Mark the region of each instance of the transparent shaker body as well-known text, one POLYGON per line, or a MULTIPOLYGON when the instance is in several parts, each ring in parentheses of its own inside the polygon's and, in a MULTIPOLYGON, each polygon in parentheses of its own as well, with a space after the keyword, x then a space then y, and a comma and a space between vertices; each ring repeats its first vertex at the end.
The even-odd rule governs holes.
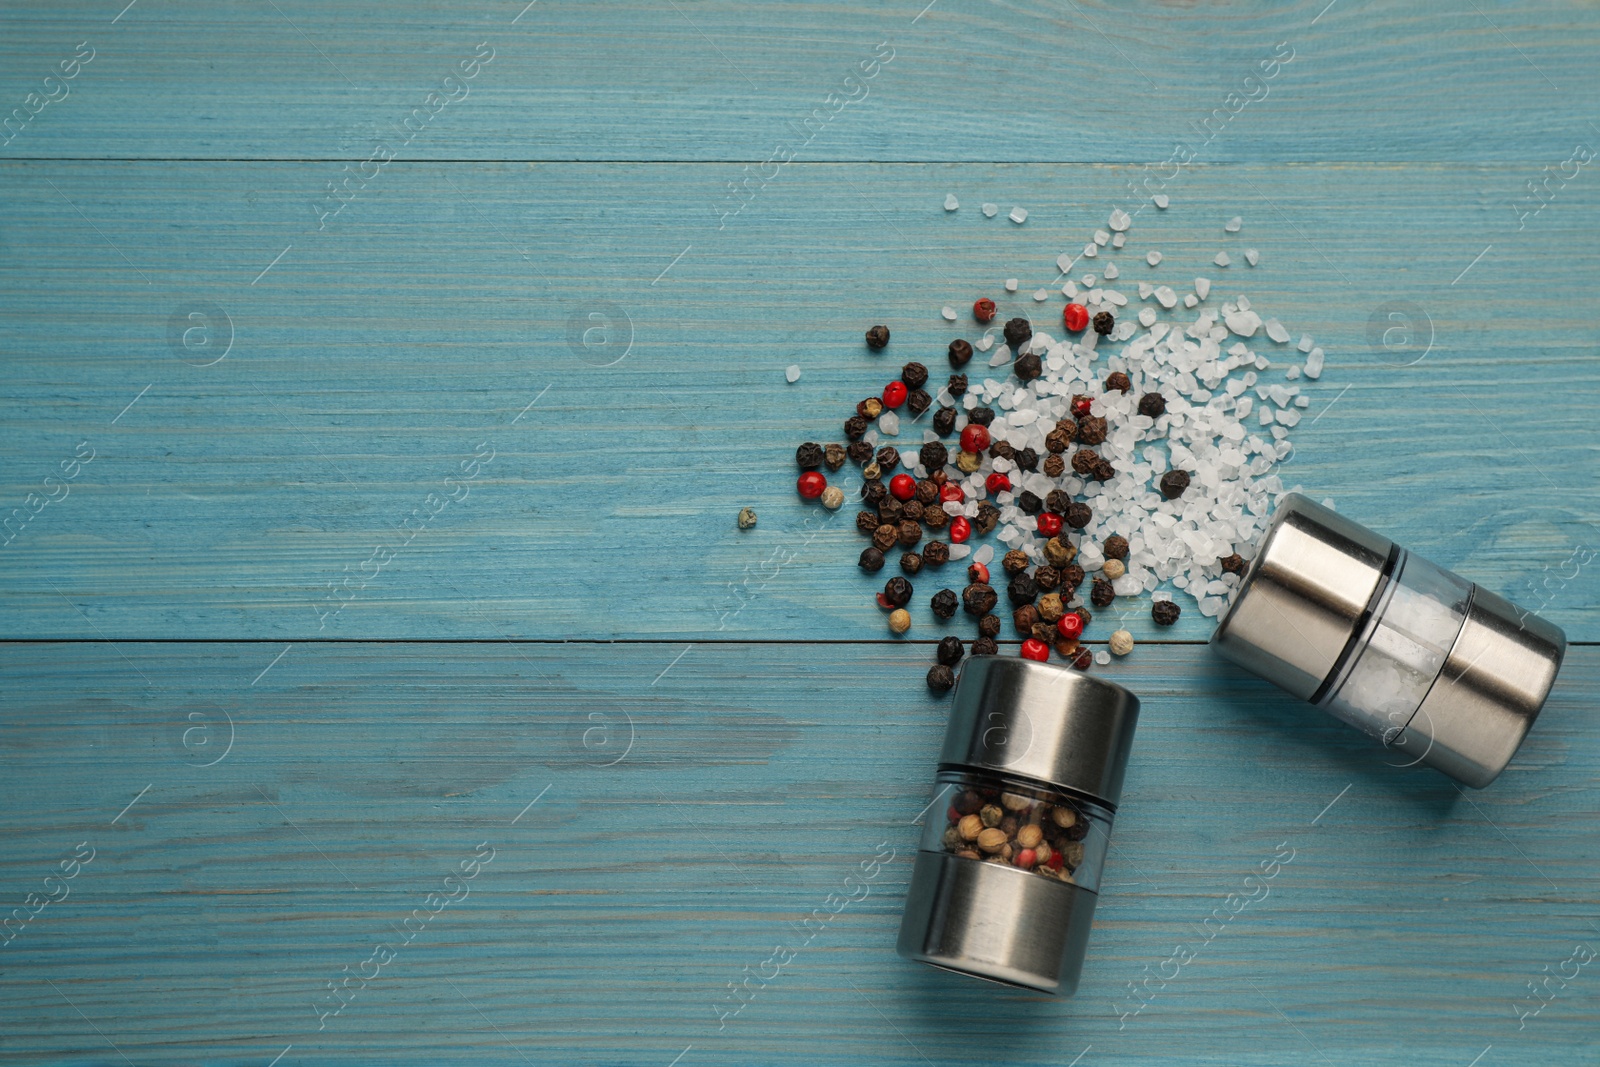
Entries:
POLYGON ((1388 744, 1406 728, 1439 674, 1466 618, 1472 584, 1419 556, 1402 550, 1393 578, 1367 624, 1350 659, 1319 705, 1328 713, 1388 744))
POLYGON ((920 847, 924 852, 949 853, 965 859, 1007 866, 1097 892, 1113 817, 1108 809, 1058 790, 993 773, 949 770, 937 774, 934 798, 927 815, 920 847))

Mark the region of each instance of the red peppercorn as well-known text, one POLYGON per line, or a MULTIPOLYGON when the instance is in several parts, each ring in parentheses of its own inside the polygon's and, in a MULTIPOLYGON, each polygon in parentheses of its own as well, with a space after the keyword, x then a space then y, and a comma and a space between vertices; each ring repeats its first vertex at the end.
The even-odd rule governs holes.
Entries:
POLYGON ((902 473, 896 475, 891 479, 889 487, 890 492, 897 500, 906 501, 912 499, 916 494, 917 488, 916 481, 910 474, 902 473))
POLYGON ((1064 307, 1063 318, 1064 326, 1068 331, 1075 332, 1084 330, 1089 323, 1089 315, 1085 306, 1075 303, 1069 303, 1064 307))
POLYGON ((991 435, 987 428, 972 422, 964 428, 960 436, 961 450, 971 453, 980 453, 989 448, 991 441, 991 435))
POLYGON ((1020 867, 1027 868, 1033 867, 1037 861, 1037 855, 1035 849, 1023 849, 1015 855, 1015 864, 1020 867))
POLYGON ((883 403, 890 408, 897 408, 904 404, 908 395, 907 386, 902 382, 897 380, 886 385, 882 393, 883 403))
POLYGON ((1064 855, 1062 851, 1058 850, 1053 850, 1050 858, 1046 864, 1053 870, 1059 870, 1064 864, 1064 855))
POLYGON ((971 533, 971 526, 969 520, 964 516, 956 516, 949 521, 948 534, 951 542, 955 544, 962 544, 969 540, 971 533))
POLYGON ((1022 643, 1020 653, 1023 658, 1036 661, 1047 661, 1049 653, 1049 647, 1044 642, 1034 638, 1029 638, 1022 643))
POLYGON ((987 585, 990 581, 990 574, 988 569, 985 564, 979 563, 972 563, 968 569, 968 577, 970 583, 987 585))
POLYGON ((887 599, 884 593, 881 591, 876 594, 877 603, 880 608, 887 611, 891 611, 895 609, 895 605, 891 601, 887 599))
POLYGON ((953 804, 947 808, 947 821, 951 823, 956 823, 961 819, 962 815, 953 804))
POLYGON ((1062 526, 1061 516, 1052 512, 1041 512, 1036 518, 1036 524, 1038 532, 1046 536, 1054 536, 1060 533, 1062 526))
POLYGON ((1070 640, 1077 640, 1083 632, 1083 621, 1080 615, 1070 612, 1061 616, 1056 625, 1057 631, 1061 636, 1070 640))
POLYGON ((985 481, 985 489, 993 495, 1011 489, 1011 483, 1008 477, 1002 473, 996 472, 990 474, 985 481))
POLYGON ((973 306, 974 318, 981 323, 987 323, 993 320, 997 310, 995 302, 986 298, 976 300, 973 306))
POLYGON ((808 500, 819 498, 827 487, 826 477, 817 471, 807 471, 800 475, 797 482, 797 488, 800 496, 808 500))
POLYGON ((1073 413, 1076 418, 1081 419, 1091 414, 1092 399, 1086 396, 1079 396, 1072 401, 1071 408, 1073 413))

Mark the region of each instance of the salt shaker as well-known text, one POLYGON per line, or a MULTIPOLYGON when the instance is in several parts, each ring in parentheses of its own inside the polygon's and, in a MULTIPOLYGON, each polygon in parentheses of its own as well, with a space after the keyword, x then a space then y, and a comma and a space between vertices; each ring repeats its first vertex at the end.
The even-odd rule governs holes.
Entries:
POLYGON ((1071 994, 1077 985, 1098 894, 1102 867, 1138 714, 1139 699, 1121 686, 1080 672, 1012 657, 978 656, 969 660, 956 686, 930 804, 905 906, 897 950, 902 956, 955 972, 1048 993, 1071 994))
POLYGON ((1394 748, 1410 763, 1424 763, 1471 787, 1487 787, 1508 764, 1547 699, 1567 644, 1560 628, 1297 493, 1282 500, 1210 642, 1218 653, 1394 748))

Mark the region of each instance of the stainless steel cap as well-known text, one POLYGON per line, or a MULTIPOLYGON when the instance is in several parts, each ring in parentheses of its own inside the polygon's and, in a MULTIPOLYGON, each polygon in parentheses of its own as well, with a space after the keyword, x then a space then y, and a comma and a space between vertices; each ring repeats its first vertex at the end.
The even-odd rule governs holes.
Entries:
POLYGON ((1219 654, 1303 699, 1312 700, 1358 632, 1390 565, 1394 543, 1297 493, 1285 495, 1229 608, 1224 612, 1209 642, 1219 654))
POLYGON ((1390 743, 1394 749, 1478 789, 1490 784, 1508 764, 1544 704, 1563 660, 1567 642, 1559 627, 1476 585, 1465 621, 1438 677, 1409 723, 1390 743))
POLYGON ((1114 810, 1118 803, 1139 709, 1139 699, 1123 687, 1082 672, 1013 657, 979 656, 969 659, 954 692, 940 764, 990 770, 1057 784, 1101 801, 1114 810))
POLYGON ((1075 992, 1098 896, 1078 886, 1049 879, 1013 867, 963 858, 946 853, 918 852, 897 945, 899 955, 959 973, 1064 996, 1075 992))

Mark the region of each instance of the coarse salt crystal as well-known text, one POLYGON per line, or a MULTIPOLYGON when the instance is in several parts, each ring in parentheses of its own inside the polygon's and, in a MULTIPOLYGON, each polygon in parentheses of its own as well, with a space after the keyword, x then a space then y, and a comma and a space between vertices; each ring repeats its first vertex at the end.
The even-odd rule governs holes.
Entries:
POLYGON ((983 544, 975 550, 973 557, 975 563, 987 564, 994 557, 994 548, 992 544, 983 544))
POLYGON ((1119 208, 1115 208, 1111 213, 1108 222, 1109 228, 1114 231, 1124 231, 1128 229, 1131 223, 1131 218, 1126 212, 1119 208))
POLYGON ((950 545, 948 552, 948 559, 953 560, 958 560, 966 558, 972 552, 971 545, 964 543, 950 545))
POLYGON ((1165 308, 1171 309, 1176 306, 1177 300, 1176 292, 1169 286, 1160 286, 1155 289, 1154 294, 1159 303, 1165 308))
POLYGON ((1103 278, 1107 280, 1114 280, 1120 276, 1120 270, 1115 263, 1108 263, 1104 269, 1103 274, 1103 278))
POLYGON ((1111 240, 1111 234, 1104 230, 1097 230, 1093 238, 1096 245, 1103 247, 1111 240))
POLYGON ((1205 300, 1209 295, 1211 287, 1211 283, 1209 279, 1204 277, 1196 277, 1194 284, 1194 289, 1196 294, 1200 300, 1205 300))
POLYGON ((1248 265, 1252 267, 1256 266, 1259 261, 1259 252, 1255 249, 1251 248, 1245 250, 1244 255, 1248 265))
POLYGON ((994 340, 992 336, 987 333, 976 343, 975 347, 980 351, 987 351, 994 345, 994 340))
POLYGON ((1042 302, 1048 299, 1050 295, 1049 291, 1044 288, 1038 288, 1033 295, 1033 299, 1037 302, 1042 302))
POLYGON ((1153 308, 1145 307, 1139 313, 1138 317, 1140 324, 1147 328, 1153 325, 1157 318, 1156 312, 1153 308))
POLYGON ((1231 260, 1226 252, 1219 252, 1214 259, 1214 264, 1220 267, 1229 267, 1231 260))
POLYGON ((1087 258, 1093 258, 1097 256, 1099 246, 1091 242, 1084 247, 1083 256, 1087 258))
POLYGON ((1112 235, 1111 247, 1115 249, 1121 249, 1125 243, 1126 235, 1120 232, 1112 235))
POLYGON ((1186 308, 1192 308, 1198 305, 1199 299, 1195 294, 1191 293, 1184 296, 1184 304, 1186 308))
POLYGON ((798 364, 791 364, 786 368, 785 373, 786 380, 791 383, 798 381, 801 376, 802 371, 798 364))
POLYGON ((1290 339, 1290 332, 1275 318, 1269 318, 1265 324, 1266 333, 1275 343, 1287 343, 1290 339))
POLYGON ((1325 354, 1320 347, 1315 347, 1307 356, 1304 367, 1305 376, 1313 380, 1320 377, 1324 368, 1325 354))
POLYGON ((1226 232, 1238 232, 1242 225, 1242 216, 1235 216, 1226 222, 1224 228, 1226 232))
POLYGON ((949 321, 956 321, 957 315, 955 309, 949 306, 944 306, 941 312, 943 318, 949 321))
POLYGON ((1017 224, 1022 224, 1027 219, 1028 215, 1027 210, 1019 206, 1013 208, 1009 214, 1010 220, 1017 224))
POLYGON ((1017 278, 1009 278, 1005 280, 1004 286, 1007 291, 1013 292, 1017 291, 1019 283, 1017 278))
POLYGON ((1000 366, 1006 363, 1010 362, 1012 354, 1008 346, 1004 345, 1000 345, 996 349, 994 353, 989 360, 988 365, 992 367, 1000 366))
POLYGON ((1303 353, 1308 353, 1313 348, 1313 341, 1309 334, 1302 334, 1297 344, 1298 350, 1303 353))
POLYGON ((1160 251, 1152 250, 1146 253, 1146 259, 1148 264, 1153 267, 1159 265, 1163 257, 1160 251))
POLYGON ((1109 652, 1102 650, 1094 653, 1094 662, 1103 666, 1110 663, 1111 657, 1109 652))
POLYGON ((1286 378, 1290 380, 1295 380, 1299 378, 1301 374, 1301 368, 1298 364, 1288 368, 1285 373, 1286 378))
POLYGON ((890 436, 897 436, 899 432, 899 417, 893 410, 883 411, 878 420, 878 428, 884 434, 890 436))
POLYGON ((1152 197, 1152 201, 1158 209, 1164 210, 1168 208, 1169 204, 1169 197, 1165 194, 1157 194, 1152 197))
POLYGON ((943 207, 947 212, 957 210, 959 206, 959 202, 954 193, 947 195, 944 201, 943 207))

